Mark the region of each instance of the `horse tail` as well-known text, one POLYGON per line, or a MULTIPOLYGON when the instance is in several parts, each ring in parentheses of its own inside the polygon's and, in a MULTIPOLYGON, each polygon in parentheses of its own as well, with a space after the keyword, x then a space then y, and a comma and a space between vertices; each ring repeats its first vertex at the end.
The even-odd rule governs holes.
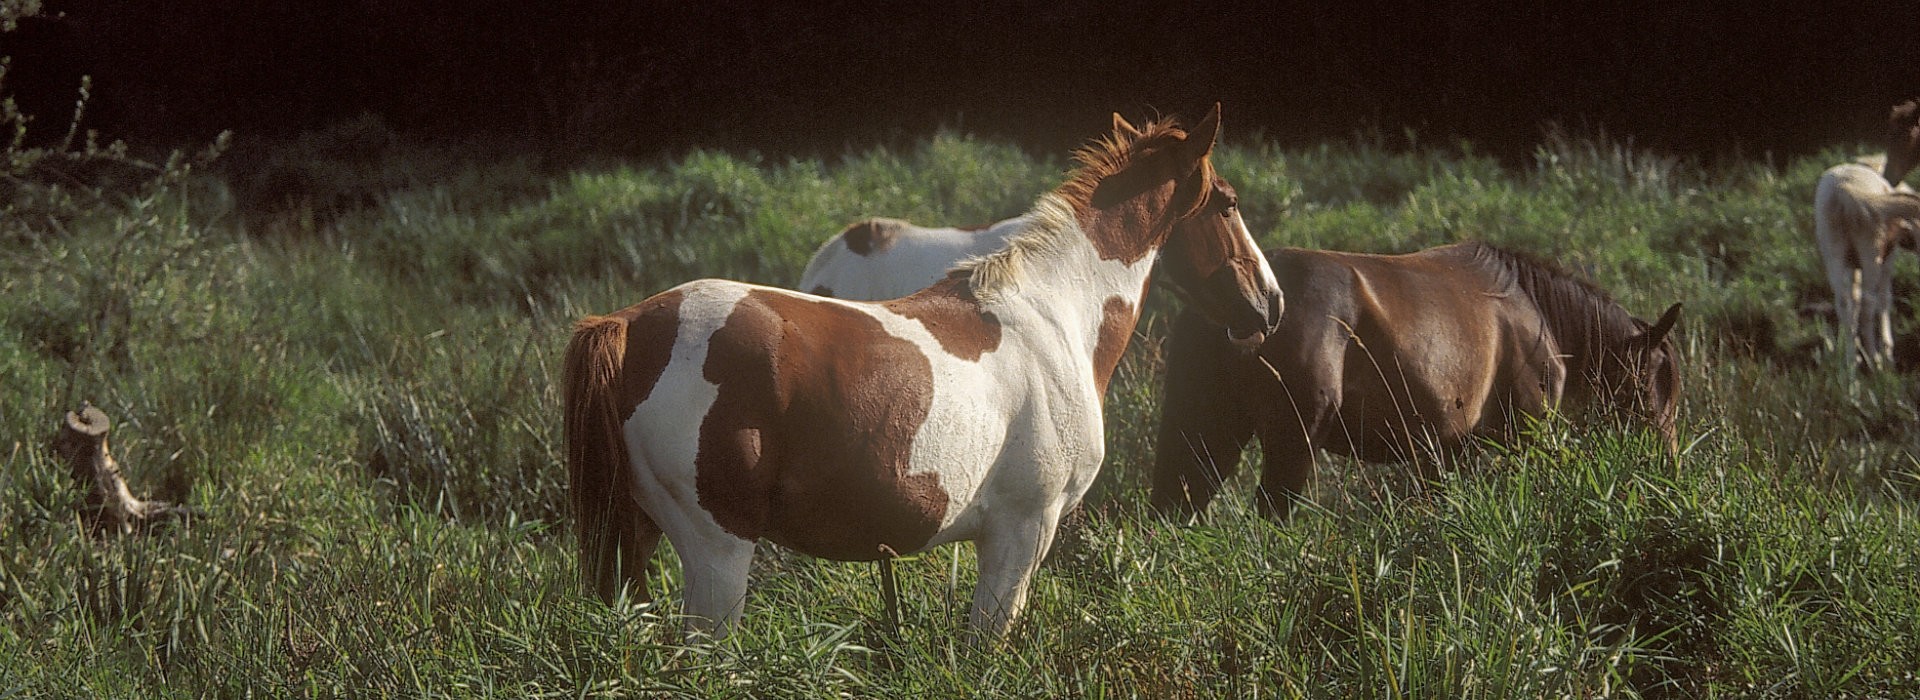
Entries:
MULTIPOLYGON (((618 402, 618 384, 625 353, 628 322, 617 317, 591 316, 577 323, 564 356, 564 430, 571 497, 576 521, 580 571, 583 587, 610 602, 619 594, 621 549, 627 545, 626 557, 642 556, 642 560, 625 562, 626 571, 644 574, 648 552, 630 547, 648 529, 657 536, 657 526, 633 505, 630 453, 623 437, 618 402)), ((644 577, 627 576, 637 579, 639 597, 646 598, 644 577)))

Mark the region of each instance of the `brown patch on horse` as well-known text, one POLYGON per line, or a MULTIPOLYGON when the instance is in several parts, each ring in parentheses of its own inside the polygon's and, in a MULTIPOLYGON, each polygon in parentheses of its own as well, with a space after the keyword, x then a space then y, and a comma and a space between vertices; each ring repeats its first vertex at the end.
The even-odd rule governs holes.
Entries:
POLYGON ((573 340, 568 351, 569 361, 577 362, 579 371, 613 371, 617 375, 600 380, 616 384, 614 406, 619 420, 624 421, 638 405, 647 399, 671 358, 673 343, 659 340, 677 336, 679 321, 679 308, 685 297, 680 290, 669 290, 640 303, 604 316, 589 316, 576 323, 573 340), (607 343, 618 344, 620 352, 590 364, 585 357, 573 358, 576 353, 605 352, 607 343))
POLYGON ((1215 176, 1208 156, 1219 133, 1219 105, 1189 133, 1168 120, 1153 122, 1137 130, 1123 129, 1076 152, 1075 157, 1080 167, 1056 192, 1071 203, 1082 228, 1103 260, 1117 260, 1130 265, 1159 248, 1174 222, 1190 216, 1206 204, 1215 176), (1166 204, 1156 212, 1152 205, 1158 201, 1166 204), (1129 235, 1141 231, 1153 232, 1147 236, 1129 235))
POLYGON ((978 361, 981 356, 998 348, 1002 335, 1002 326, 995 316, 983 310, 966 277, 950 275, 920 293, 883 303, 886 308, 905 317, 919 321, 948 354, 970 361, 978 361))
POLYGON ((702 374, 718 387, 718 395, 701 426, 696 461, 699 502, 726 531, 746 539, 764 538, 817 556, 843 560, 880 559, 882 544, 902 553, 919 549, 938 531, 950 499, 935 474, 909 474, 912 439, 926 419, 931 405, 933 380, 930 361, 916 345, 888 334, 877 319, 855 308, 769 291, 755 291, 743 298, 711 341, 702 374))
POLYGON ((671 359, 674 342, 661 342, 661 338, 673 338, 678 334, 679 308, 684 299, 684 292, 670 290, 615 315, 627 317, 626 348, 621 376, 619 417, 624 421, 638 405, 646 400, 671 359))
POLYGON ((1135 307, 1123 297, 1111 296, 1103 304, 1103 315, 1093 354, 1094 379, 1098 390, 1102 397, 1124 353, 1138 319, 1135 307))
POLYGON ((889 219, 871 218, 849 225, 840 235, 850 251, 858 255, 865 256, 885 251, 892 247, 897 240, 901 222, 889 219))
MULTIPOLYGON (((1257 250, 1235 251, 1229 239, 1212 235, 1181 235, 1177 233, 1168 240, 1161 268, 1166 277, 1182 294, 1190 296, 1205 294, 1228 297, 1234 289, 1259 287, 1260 273, 1257 250)), ((1212 215, 1230 222, 1229 226, 1243 226, 1244 222, 1238 219, 1237 195, 1231 184, 1216 176, 1206 203, 1192 218, 1181 223, 1182 230, 1190 230, 1213 223, 1212 215)), ((1203 312, 1216 315, 1213 309, 1202 307, 1203 312)))

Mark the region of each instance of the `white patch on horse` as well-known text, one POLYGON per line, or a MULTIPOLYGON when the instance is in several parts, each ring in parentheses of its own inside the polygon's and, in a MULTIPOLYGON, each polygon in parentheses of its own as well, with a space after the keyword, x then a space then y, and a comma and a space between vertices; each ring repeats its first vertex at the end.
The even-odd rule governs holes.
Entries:
MULTIPOLYGON (((1094 383, 1092 362, 1107 299, 1118 295, 1137 307, 1154 260, 1151 256, 1129 265, 1100 258, 1065 202, 1050 194, 1036 203, 1028 225, 995 254, 961 263, 977 300, 1006 328, 1001 346, 975 363, 948 356, 915 320, 900 318, 909 328, 900 329, 887 320, 889 331, 918 344, 935 362, 935 407, 926 425, 953 425, 958 414, 981 402, 979 376, 995 378, 1000 385, 1042 388, 1038 391, 1012 392, 1006 397, 1022 404, 1002 406, 1012 417, 996 461, 961 484, 953 471, 942 473, 955 507, 930 545, 975 537, 986 511, 1043 496, 1056 498, 1052 504, 1033 504, 1057 516, 1080 502, 1103 462, 1105 444, 1101 397, 1094 383), (1060 270, 1087 270, 1081 275, 1057 275, 1060 270), (960 497, 961 491, 979 492, 976 498, 960 497), (987 483, 995 473, 1009 474, 987 483)), ((915 466, 949 463, 946 449, 917 439, 913 450, 915 466)))
POLYGON ((902 297, 929 286, 945 277, 958 261, 992 252, 1003 247, 1008 238, 1027 228, 1030 218, 1024 215, 999 222, 984 230, 971 231, 957 228, 932 228, 892 219, 869 219, 866 225, 883 224, 892 228, 895 239, 888 248, 861 255, 851 251, 845 239, 846 232, 835 236, 820 247, 808 264, 797 289, 810 293, 822 288, 831 290, 833 296, 840 299, 877 301, 902 297))
POLYGON ((752 287, 714 280, 699 280, 676 287, 686 295, 679 307, 679 322, 670 361, 646 400, 638 405, 622 426, 631 459, 630 468, 635 479, 634 499, 655 521, 682 554, 683 565, 703 564, 701 570, 685 570, 687 609, 713 612, 712 619, 731 621, 738 618, 744 607, 745 580, 733 585, 731 572, 744 566, 742 558, 750 559, 756 543, 732 535, 700 504, 696 460, 699 449, 701 421, 718 399, 719 387, 704 378, 704 367, 711 340, 752 287), (681 430, 657 430, 662 425, 683 425, 681 430))

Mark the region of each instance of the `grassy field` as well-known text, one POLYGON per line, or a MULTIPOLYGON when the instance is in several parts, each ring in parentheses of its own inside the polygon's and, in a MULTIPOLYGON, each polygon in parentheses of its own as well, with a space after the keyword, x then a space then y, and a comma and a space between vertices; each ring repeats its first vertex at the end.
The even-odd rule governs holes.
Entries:
POLYGON ((1642 431, 1545 422, 1515 448, 1488 448, 1436 484, 1414 483, 1402 468, 1322 460, 1315 505, 1282 526, 1254 518, 1243 482, 1197 526, 1156 520, 1143 506, 1170 297, 1157 293, 1107 399, 1109 461, 1082 515, 1039 575, 1030 609, 1003 645, 969 644, 962 635, 974 568, 969 545, 903 560, 904 627, 885 632, 874 566, 821 561, 762 547, 742 629, 720 645, 682 647, 676 628, 677 562, 664 558, 666 601, 657 608, 613 609, 582 597, 575 586, 555 379, 569 323, 703 275, 792 285, 816 244, 854 218, 877 213, 939 223, 981 223, 1017 213, 1062 179, 1066 159, 948 132, 902 148, 795 161, 699 150, 662 162, 582 164, 406 142, 371 122, 227 153, 228 188, 206 183, 207 167, 93 197, 84 187, 12 187, 0 241, 0 697, 1807 697, 1910 697, 1920 693, 1920 468, 1912 377, 1893 373, 1849 383, 1826 367, 1825 288, 1810 238, 1812 186, 1820 171, 1855 154, 1839 147, 1814 159, 1701 166, 1598 139, 1546 133, 1531 164, 1504 166, 1462 145, 1364 137, 1295 150, 1231 138, 1217 158, 1262 243, 1395 253, 1468 238, 1509 245, 1586 272, 1644 318, 1682 300, 1686 392, 1678 463, 1642 431), (194 523, 123 539, 89 539, 75 518, 76 491, 44 446, 61 414, 85 398, 106 409, 135 491, 202 509, 194 523))

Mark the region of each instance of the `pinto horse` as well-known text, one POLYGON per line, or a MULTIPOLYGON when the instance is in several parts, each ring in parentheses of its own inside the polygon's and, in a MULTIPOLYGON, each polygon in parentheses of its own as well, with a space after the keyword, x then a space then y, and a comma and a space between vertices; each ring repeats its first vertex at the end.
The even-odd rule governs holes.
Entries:
POLYGON ((1102 393, 1130 336, 1157 256, 1167 269, 1233 337, 1256 343, 1275 326, 1282 307, 1278 284, 1228 199, 1215 190, 1210 156, 1219 127, 1219 105, 1190 132, 1171 122, 1124 128, 1078 153, 1079 168, 1066 184, 1041 197, 1004 250, 963 265, 946 279, 911 296, 882 303, 852 302, 730 281, 699 279, 624 309, 579 321, 565 357, 565 435, 582 575, 586 587, 611 601, 627 582, 646 600, 646 566, 663 531, 682 560, 689 625, 723 636, 743 611, 752 553, 761 539, 828 560, 870 561, 962 540, 976 541, 980 571, 969 621, 987 634, 1002 635, 1024 606, 1031 578, 1053 538, 1061 515, 1077 504, 1097 475, 1104 455, 1102 393))
POLYGON ((1021 215, 979 228, 926 228, 898 219, 874 217, 851 224, 820 247, 805 269, 798 288, 812 294, 845 299, 878 301, 903 297, 938 282, 959 262, 1003 249, 1011 236, 1030 227, 1030 218, 1021 215))
POLYGON ((1286 316, 1253 358, 1223 342, 1216 324, 1189 312, 1175 319, 1167 344, 1165 388, 1150 502, 1163 513, 1184 516, 1206 508, 1223 482, 1237 472, 1243 446, 1257 433, 1265 456, 1256 505, 1262 514, 1282 520, 1309 479, 1317 448, 1375 462, 1410 460, 1421 446, 1446 451, 1476 437, 1508 439, 1516 432, 1518 417, 1540 415, 1565 399, 1640 412, 1663 437, 1670 451, 1678 451, 1674 426, 1681 381, 1669 333, 1678 319, 1678 303, 1652 325, 1635 318, 1593 285, 1507 251, 1479 243, 1464 243, 1393 256, 1281 248, 1268 256, 1288 302, 1286 316))

